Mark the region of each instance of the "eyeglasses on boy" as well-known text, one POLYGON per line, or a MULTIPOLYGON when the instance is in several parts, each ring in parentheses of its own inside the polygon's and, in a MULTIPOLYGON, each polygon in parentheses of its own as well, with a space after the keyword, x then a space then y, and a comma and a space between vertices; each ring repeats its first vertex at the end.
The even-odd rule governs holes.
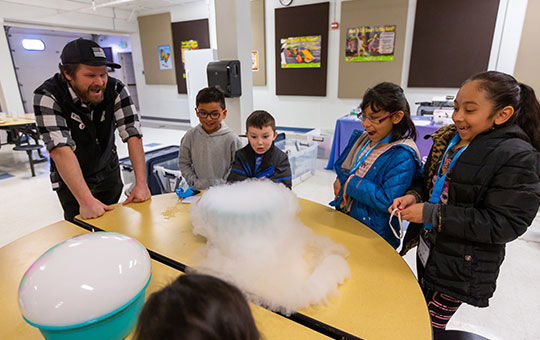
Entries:
POLYGON ((209 115, 211 119, 218 119, 223 111, 216 111, 208 113, 208 112, 202 110, 196 109, 197 116, 201 118, 207 118, 209 115))

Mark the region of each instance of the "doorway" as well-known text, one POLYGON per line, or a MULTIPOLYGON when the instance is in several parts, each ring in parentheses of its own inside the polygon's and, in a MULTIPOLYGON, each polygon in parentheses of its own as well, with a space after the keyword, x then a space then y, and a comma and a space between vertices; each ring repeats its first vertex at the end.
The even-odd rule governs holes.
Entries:
POLYGON ((71 32, 11 26, 5 26, 6 32, 23 105, 26 113, 33 113, 33 91, 47 79, 51 78, 55 73, 59 72, 58 66, 63 47, 69 42, 78 38, 82 38, 96 41, 101 47, 109 49, 111 53, 107 56, 109 61, 119 63, 123 67, 119 70, 110 70, 108 75, 120 79, 127 86, 138 111, 139 106, 129 37, 113 35, 100 35, 75 32, 71 32), (23 39, 30 39, 41 41, 42 49, 29 49, 23 45, 23 39))
POLYGON ((26 113, 33 113, 33 92, 38 87, 47 79, 51 77, 59 71, 58 66, 60 62, 60 55, 63 48, 68 42, 81 37, 87 39, 92 39, 91 34, 84 34, 69 32, 64 32, 40 29, 6 26, 6 32, 16 75, 23 104, 24 109, 26 113), (36 50, 26 49, 22 43, 24 39, 31 39, 43 42, 43 50, 36 50))
POLYGON ((136 86, 135 73, 133 64, 132 53, 130 52, 118 52, 118 63, 122 66, 120 70, 121 70, 121 81, 126 85, 137 110, 139 112, 139 106, 138 95, 136 86))

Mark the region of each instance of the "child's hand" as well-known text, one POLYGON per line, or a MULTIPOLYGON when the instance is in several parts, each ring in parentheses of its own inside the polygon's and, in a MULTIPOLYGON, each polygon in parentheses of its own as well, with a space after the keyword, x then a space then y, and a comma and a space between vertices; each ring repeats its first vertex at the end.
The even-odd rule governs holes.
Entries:
POLYGON ((401 211, 411 205, 415 204, 416 202, 416 197, 413 195, 409 194, 404 196, 396 198, 388 209, 389 214, 390 212, 391 214, 393 210, 397 209, 401 211))
POLYGON ((341 184, 338 178, 337 177, 333 185, 333 186, 335 197, 336 200, 338 196, 341 188, 341 184))
POLYGON ((410 222, 417 223, 422 223, 423 209, 424 203, 417 203, 419 204, 414 204, 401 211, 401 216, 403 220, 406 220, 410 222))

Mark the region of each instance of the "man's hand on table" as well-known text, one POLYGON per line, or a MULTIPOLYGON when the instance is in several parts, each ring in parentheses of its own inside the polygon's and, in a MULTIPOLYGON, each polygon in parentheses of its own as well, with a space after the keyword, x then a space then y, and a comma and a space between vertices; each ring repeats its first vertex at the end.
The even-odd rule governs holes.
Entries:
POLYGON ((121 205, 125 205, 129 203, 136 203, 143 202, 151 198, 151 194, 148 187, 146 183, 142 184, 136 184, 133 188, 129 196, 121 205))
POLYGON ((115 208, 105 204, 93 197, 87 201, 89 202, 85 202, 80 205, 80 214, 83 219, 88 219, 97 218, 103 215, 107 211, 113 210, 115 208))

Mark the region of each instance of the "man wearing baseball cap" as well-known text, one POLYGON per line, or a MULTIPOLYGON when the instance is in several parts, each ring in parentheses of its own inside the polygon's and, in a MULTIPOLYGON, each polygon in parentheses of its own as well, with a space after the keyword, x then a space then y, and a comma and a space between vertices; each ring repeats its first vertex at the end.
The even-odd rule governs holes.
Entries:
POLYGON ((114 208, 109 205, 118 202, 123 187, 115 144, 115 128, 128 146, 129 156, 134 169, 136 183, 124 204, 132 202, 142 202, 150 198, 150 193, 147 185, 144 153, 142 145, 142 133, 138 114, 126 87, 123 83, 107 74, 107 67, 120 68, 120 65, 107 61, 103 49, 93 41, 80 38, 68 43, 63 49, 59 66, 60 71, 34 91, 34 110, 39 131, 51 157, 51 180, 53 188, 57 193, 64 212, 65 219, 71 221, 80 212, 82 219, 95 218, 114 208))

